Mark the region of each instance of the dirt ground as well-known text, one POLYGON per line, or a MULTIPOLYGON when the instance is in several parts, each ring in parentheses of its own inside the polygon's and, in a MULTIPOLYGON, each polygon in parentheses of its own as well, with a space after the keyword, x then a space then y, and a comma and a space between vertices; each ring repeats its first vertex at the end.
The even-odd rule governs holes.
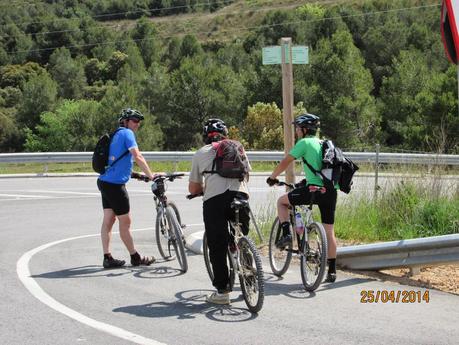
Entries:
POLYGON ((410 276, 410 270, 407 268, 384 270, 376 272, 372 271, 344 271, 359 276, 365 276, 377 279, 383 281, 389 281, 411 286, 421 287, 438 290, 459 295, 459 264, 453 265, 430 266, 421 268, 419 273, 412 276, 410 276))

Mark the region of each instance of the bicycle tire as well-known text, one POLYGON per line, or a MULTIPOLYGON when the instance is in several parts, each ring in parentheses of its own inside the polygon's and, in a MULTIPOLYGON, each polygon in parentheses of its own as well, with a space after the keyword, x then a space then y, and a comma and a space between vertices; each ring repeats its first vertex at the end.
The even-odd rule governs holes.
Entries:
POLYGON ((277 216, 273 223, 270 234, 269 243, 269 260, 271 269, 274 275, 281 277, 287 270, 290 264, 292 257, 292 244, 288 245, 286 248, 282 249, 277 248, 276 244, 282 234, 282 230, 280 226, 279 218, 277 216))
MULTIPOLYGON (((210 261, 209 250, 207 242, 207 237, 205 233, 204 232, 203 241, 203 252, 204 260, 207 272, 212 283, 213 283, 214 277, 212 266, 210 261)), ((231 257, 230 256, 229 252, 227 252, 227 261, 229 273, 229 281, 230 289, 232 292, 235 282, 235 274, 234 263, 231 257)))
MULTIPOLYGON (((173 232, 169 233, 169 225, 166 217, 164 213, 164 209, 160 207, 158 211, 156 219, 155 232, 157 246, 161 256, 167 261, 175 259, 175 250, 173 253, 171 250, 171 244, 170 239, 174 237, 173 232)), ((180 214, 177 207, 173 201, 169 201, 168 204, 174 211, 178 221, 181 225, 180 218, 180 214)))
POLYGON ((305 289, 311 292, 317 289, 321 283, 326 269, 328 245, 325 229, 321 223, 313 222, 304 231, 308 231, 307 238, 307 242, 302 243, 302 250, 303 254, 301 257, 301 276, 305 289))
POLYGON ((178 208, 175 203, 175 202, 167 200, 169 201, 167 202, 168 206, 171 206, 174 211, 178 222, 181 228, 183 228, 181 220, 181 217, 178 208))
POLYGON ((185 273, 187 272, 188 268, 187 258, 185 253, 184 242, 182 234, 181 227, 179 224, 174 211, 172 207, 168 206, 166 208, 166 216, 168 219, 172 229, 174 233, 173 237, 171 238, 176 254, 177 262, 178 260, 182 272, 185 273))
POLYGON ((172 239, 175 236, 170 224, 166 216, 165 211, 162 207, 159 207, 157 211, 155 231, 157 247, 160 254, 164 259, 169 261, 174 259, 176 255, 175 249, 172 244, 172 239))
POLYGON ((239 277, 241 288, 246 305, 251 312, 256 313, 261 310, 264 300, 264 275, 262 266, 261 257, 252 240, 244 236, 240 239, 238 244, 240 256, 239 255, 240 263, 240 272, 239 277))

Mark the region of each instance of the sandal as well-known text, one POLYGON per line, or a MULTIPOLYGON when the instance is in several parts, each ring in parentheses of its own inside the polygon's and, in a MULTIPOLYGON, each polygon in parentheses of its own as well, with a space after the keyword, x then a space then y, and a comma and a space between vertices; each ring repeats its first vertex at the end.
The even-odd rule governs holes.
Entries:
POLYGON ((131 259, 131 265, 133 266, 137 266, 141 265, 148 266, 155 262, 156 261, 155 257, 151 256, 143 256, 145 257, 140 257, 137 259, 131 259))

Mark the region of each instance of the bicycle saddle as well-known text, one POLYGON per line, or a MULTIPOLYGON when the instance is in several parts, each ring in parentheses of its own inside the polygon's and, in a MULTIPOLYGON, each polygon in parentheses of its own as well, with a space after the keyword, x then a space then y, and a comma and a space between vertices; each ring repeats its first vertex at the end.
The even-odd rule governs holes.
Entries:
POLYGON ((231 208, 239 209, 244 208, 249 206, 249 204, 248 200, 240 199, 235 198, 232 202, 231 204, 231 208))

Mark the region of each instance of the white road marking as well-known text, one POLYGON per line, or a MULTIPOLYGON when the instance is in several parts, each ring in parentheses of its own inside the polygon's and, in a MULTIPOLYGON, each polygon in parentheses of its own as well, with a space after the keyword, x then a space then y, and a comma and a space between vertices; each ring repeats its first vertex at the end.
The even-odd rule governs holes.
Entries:
MULTIPOLYGON (((85 238, 99 236, 98 234, 73 237, 48 243, 33 249, 23 254, 17 263, 17 274, 22 283, 33 296, 49 307, 81 323, 101 331, 117 337, 137 344, 156 345, 166 345, 153 339, 147 338, 115 326, 92 319, 60 303, 46 293, 32 277, 28 266, 31 259, 37 253, 50 247, 65 242, 85 238)), ((132 231, 139 231, 150 230, 153 228, 147 228, 143 229, 137 229, 132 231)))
POLYGON ((32 192, 44 193, 61 194, 70 194, 83 195, 100 196, 100 193, 88 192, 83 192, 65 191, 61 191, 43 190, 29 190, 32 192))
POLYGON ((1 197, 5 196, 6 197, 24 198, 49 198, 51 197, 41 195, 37 195, 17 194, 7 194, 1 193, 0 196, 1 197))

